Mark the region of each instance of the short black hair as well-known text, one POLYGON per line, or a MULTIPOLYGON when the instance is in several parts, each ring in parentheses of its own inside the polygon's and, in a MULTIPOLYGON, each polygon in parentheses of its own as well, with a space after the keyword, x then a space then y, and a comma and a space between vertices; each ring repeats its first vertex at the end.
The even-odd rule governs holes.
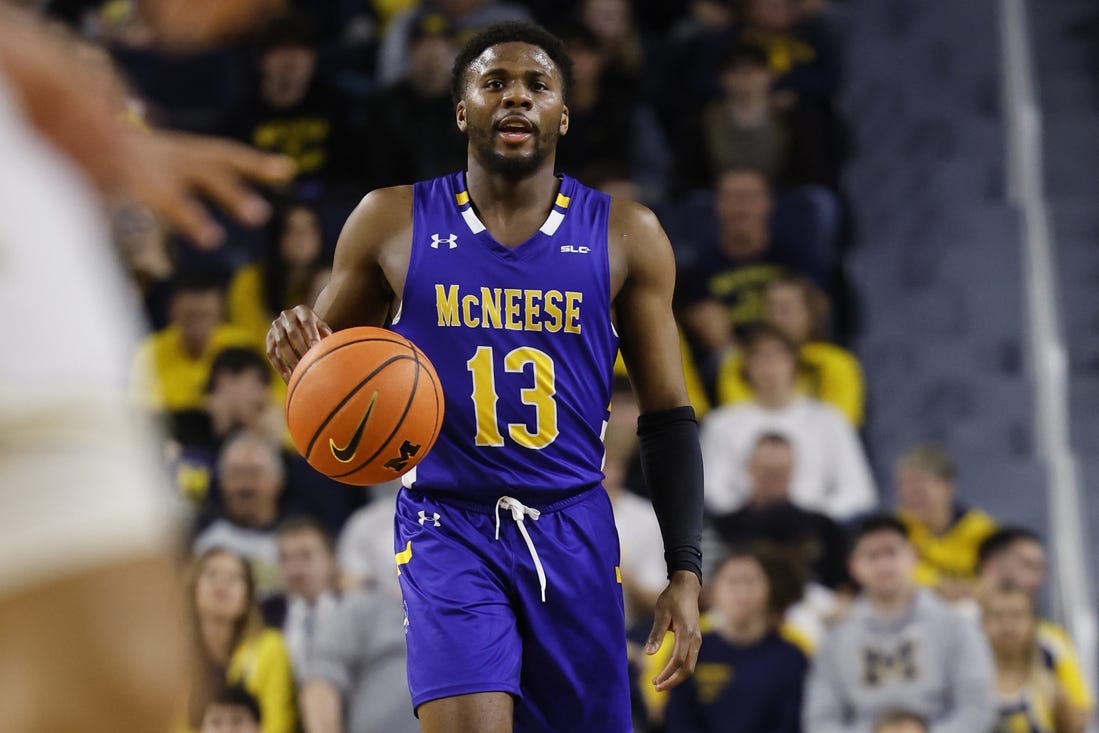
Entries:
POLYGON ((780 343, 797 362, 799 355, 799 349, 797 344, 782 330, 767 322, 761 322, 751 327, 743 342, 743 349, 746 356, 751 354, 761 342, 770 340, 780 343))
POLYGON ((223 271, 216 269, 196 269, 180 271, 172 278, 172 296, 184 293, 202 293, 215 292, 224 293, 226 286, 226 277, 223 271))
POLYGON ((1005 551, 1012 545, 1020 541, 1029 541, 1044 545, 1043 538, 1036 532, 1028 528, 1020 526, 1006 526, 998 529, 983 540, 978 546, 977 555, 976 570, 979 574, 986 563, 995 556, 1005 551))
POLYGON ((262 25, 255 36, 255 43, 258 53, 262 55, 272 50, 280 48, 309 48, 316 49, 320 43, 320 33, 314 18, 309 14, 299 10, 290 10, 275 15, 262 25))
POLYGON ((287 534, 304 531, 312 532, 318 535, 327 549, 332 554, 335 550, 335 545, 332 534, 327 527, 314 517, 302 515, 297 515, 288 518, 279 523, 276 529, 276 537, 280 539, 287 534))
POLYGON ((264 384, 270 385, 272 378, 270 366, 265 358, 260 353, 253 349, 245 347, 227 347, 219 352, 212 363, 205 390, 207 394, 212 392, 220 375, 227 373, 235 376, 251 370, 257 371, 264 384))
POLYGON ((465 78, 470 66, 480 55, 493 46, 505 43, 523 43, 539 47, 550 57, 560 73, 563 81, 563 97, 567 102, 572 85, 572 61, 562 40, 537 24, 526 22, 508 21, 490 25, 472 36, 461 49, 456 57, 452 71, 451 91, 455 105, 463 98, 465 78))
POLYGON ((221 687, 209 701, 206 709, 215 706, 226 706, 243 708, 247 710, 257 725, 262 723, 261 709, 256 699, 245 689, 239 685, 227 685, 221 687))
POLYGON ((860 541, 869 535, 885 531, 894 533, 900 536, 907 542, 910 538, 906 526, 894 515, 882 513, 869 516, 861 520, 857 525, 852 536, 851 548, 853 551, 860 541))

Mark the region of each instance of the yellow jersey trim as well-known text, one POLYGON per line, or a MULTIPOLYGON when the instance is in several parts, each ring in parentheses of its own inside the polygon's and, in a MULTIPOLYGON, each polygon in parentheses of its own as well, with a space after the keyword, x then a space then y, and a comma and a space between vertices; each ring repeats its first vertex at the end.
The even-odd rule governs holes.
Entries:
POLYGON ((405 550, 395 554, 395 563, 397 567, 397 574, 401 575, 400 566, 406 564, 411 560, 413 555, 411 545, 410 539, 406 544, 405 550))

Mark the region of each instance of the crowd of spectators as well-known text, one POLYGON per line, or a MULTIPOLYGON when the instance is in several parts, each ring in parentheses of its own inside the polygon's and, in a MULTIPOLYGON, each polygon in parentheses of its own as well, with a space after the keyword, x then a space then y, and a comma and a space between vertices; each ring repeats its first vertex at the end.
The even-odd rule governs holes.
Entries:
MULTIPOLYGON (((848 227, 840 181, 845 129, 835 98, 842 84, 842 3, 822 0, 691 0, 685 3, 632 3, 627 0, 334 0, 294 3, 251 36, 212 50, 172 55, 156 48, 131 0, 43 3, 89 41, 107 50, 145 115, 159 125, 232 137, 294 158, 300 171, 293 185, 269 193, 274 214, 267 229, 252 233, 232 226, 226 246, 204 253, 176 241, 150 212, 129 205, 114 212, 114 237, 151 331, 135 355, 134 398, 166 419, 165 459, 176 487, 194 517, 187 594, 194 624, 195 665, 184 729, 204 733, 365 733, 417 731, 405 685, 402 615, 391 541, 394 485, 353 490, 313 473, 289 446, 281 408, 285 389, 262 355, 266 327, 282 308, 313 301, 326 281, 341 222, 367 190, 447 173, 465 165, 465 142, 454 126, 449 66, 467 34, 498 20, 534 19, 561 34, 575 63, 570 132, 559 144, 558 167, 603 190, 651 205, 671 236, 679 272, 675 304, 694 401, 702 420, 707 519, 704 641, 696 675, 667 696, 646 682, 662 662, 631 644, 637 730, 673 733, 992 733, 1081 733, 1094 706, 1065 633, 1042 617, 1046 548, 1033 528, 1000 527, 993 515, 968 505, 951 456, 935 445, 918 445, 896 459, 894 476, 873 476, 860 432, 867 410, 862 367, 845 347, 847 299, 841 274, 848 227), (891 482, 898 503, 882 507, 878 487, 891 482)), ((642 639, 665 578, 660 537, 636 459, 636 405, 624 377, 616 386, 606 441, 605 485, 614 507, 622 545, 622 579, 631 639, 642 639)))

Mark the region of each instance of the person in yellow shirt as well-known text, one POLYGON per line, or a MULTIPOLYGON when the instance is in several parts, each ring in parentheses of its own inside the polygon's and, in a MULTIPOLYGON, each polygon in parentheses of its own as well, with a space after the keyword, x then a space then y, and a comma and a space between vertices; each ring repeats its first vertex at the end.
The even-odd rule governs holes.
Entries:
POLYGON ((182 273, 176 280, 170 306, 170 325, 146 337, 139 346, 135 358, 135 386, 138 403, 155 410, 176 411, 202 408, 212 364, 218 353, 228 347, 242 346, 263 349, 262 343, 246 331, 223 322, 224 295, 218 275, 207 272, 182 273))
MULTIPOLYGON (((978 548, 977 572, 978 576, 977 585, 979 589, 1008 584, 1021 588, 1034 599, 1038 598, 1045 581, 1046 569, 1046 553, 1042 539, 1038 534, 1024 527, 1008 526, 1000 529, 987 537, 978 548)), ((1037 624, 1036 639, 1041 652, 1042 663, 1054 674, 1061 688, 1073 706, 1090 714, 1094 707, 1094 698, 1083 675, 1078 657, 1067 632, 1061 627, 1042 617, 1037 624)))
MULTIPOLYGON (((772 281, 764 291, 763 321, 779 329, 798 345, 798 389, 804 394, 832 404, 842 412, 855 427, 860 426, 864 418, 865 386, 861 368, 855 356, 843 348, 826 341, 829 304, 826 296, 808 279, 799 275, 785 274, 772 281)), ((749 401, 754 395, 745 378, 744 355, 741 350, 731 350, 724 358, 719 368, 716 385, 717 403, 722 404, 749 401)))
POLYGON ((994 733, 1084 733, 1089 712, 1075 704, 1054 671, 1043 662, 1043 650, 1038 639, 1039 624, 1033 599, 1028 592, 1017 586, 985 587, 979 595, 983 626, 995 661, 998 702, 998 722, 994 733))
POLYGON ((255 596, 255 583, 248 563, 240 556, 228 550, 214 547, 200 555, 194 564, 188 588, 188 596, 195 624, 196 661, 185 733, 195 733, 209 703, 225 685, 240 685, 255 698, 261 711, 262 733, 296 733, 298 721, 294 678, 289 654, 281 632, 263 627, 255 596))
POLYGON ((315 295, 317 278, 327 273, 322 227, 318 213, 307 204, 292 201, 277 208, 272 218, 262 260, 239 270, 232 279, 228 293, 228 322, 252 334, 257 343, 263 343, 271 323, 283 310, 304 302, 314 302, 310 295, 315 295))
POLYGON ((990 515, 976 508, 968 508, 956 500, 956 467, 950 456, 939 446, 924 443, 911 449, 898 459, 895 470, 895 477, 899 507, 898 516, 906 527, 918 557, 916 579, 920 584, 933 588, 947 600, 954 601, 968 597, 971 593, 975 576, 978 547, 983 540, 996 530, 996 522, 990 515))

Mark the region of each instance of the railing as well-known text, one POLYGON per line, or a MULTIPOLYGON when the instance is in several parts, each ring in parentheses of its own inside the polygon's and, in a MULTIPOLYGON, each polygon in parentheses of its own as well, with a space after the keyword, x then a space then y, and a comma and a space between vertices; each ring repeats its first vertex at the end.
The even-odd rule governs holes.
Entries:
POLYGON ((1000 0, 1000 30, 1002 65, 1002 99, 1007 125, 1007 175, 1009 200, 1019 208, 1024 225, 1023 256, 1027 312, 1027 362, 1035 387, 1038 450, 1049 472, 1050 543, 1053 553, 1054 612, 1063 621, 1076 645, 1090 687, 1094 690, 1098 663, 1096 614, 1091 604, 1091 576, 1085 548, 1085 515, 1081 502, 1078 465, 1071 451, 1068 412, 1068 362, 1057 304, 1057 285, 1049 217, 1043 186, 1042 121, 1035 86, 1025 0, 1000 0))

